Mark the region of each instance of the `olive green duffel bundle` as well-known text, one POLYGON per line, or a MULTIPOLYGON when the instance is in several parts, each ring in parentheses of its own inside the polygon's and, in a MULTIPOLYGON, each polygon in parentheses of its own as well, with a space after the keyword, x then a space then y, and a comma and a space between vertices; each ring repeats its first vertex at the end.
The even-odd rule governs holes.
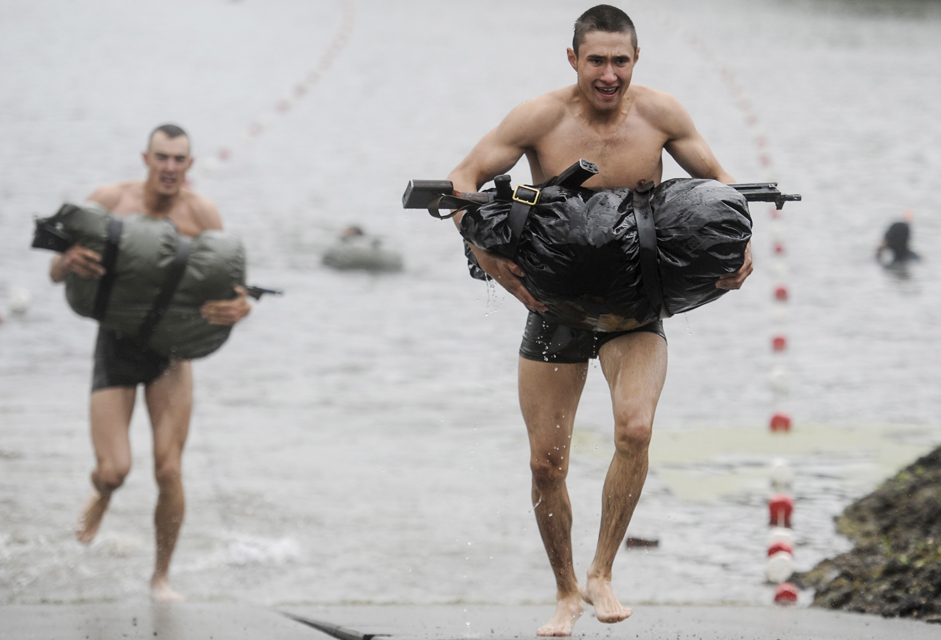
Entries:
POLYGON ((231 326, 210 325, 200 314, 200 307, 208 301, 235 298, 234 285, 245 285, 245 253, 239 238, 220 230, 208 230, 191 239, 181 235, 169 220, 138 214, 119 218, 95 203, 80 205, 67 203, 53 216, 36 221, 36 235, 33 246, 61 251, 76 243, 99 253, 107 273, 101 278, 84 278, 68 271, 66 278, 66 296, 69 304, 78 314, 98 320, 102 326, 126 336, 132 336, 161 355, 186 360, 207 356, 219 348, 230 335, 231 326))

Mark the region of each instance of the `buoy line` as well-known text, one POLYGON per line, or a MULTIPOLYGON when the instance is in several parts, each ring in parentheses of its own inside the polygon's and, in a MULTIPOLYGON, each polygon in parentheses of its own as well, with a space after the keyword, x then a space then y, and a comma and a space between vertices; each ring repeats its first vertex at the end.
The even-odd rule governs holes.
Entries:
MULTIPOLYGON (((771 320, 772 331, 771 344, 774 360, 769 376, 773 399, 769 429, 774 436, 790 433, 792 420, 784 407, 789 389, 789 379, 785 359, 789 344, 786 328, 787 320, 787 305, 790 298, 790 289, 787 283, 786 245, 780 210, 769 204, 768 212, 771 235, 771 268, 777 282, 773 286, 771 320)), ((766 578, 775 585, 774 602, 778 604, 795 604, 798 597, 796 586, 788 581, 794 570, 794 539, 791 520, 794 504, 791 493, 794 474, 789 462, 781 457, 771 462, 770 483, 774 493, 768 500, 770 534, 767 541, 766 578)), ((721 78, 742 115, 756 151, 763 181, 771 182, 774 164, 768 137, 762 129, 752 103, 734 73, 702 39, 682 28, 674 19, 657 16, 660 22, 674 31, 711 66, 721 78)))
MULTIPOLYGON (((310 92, 332 65, 349 40, 354 28, 356 13, 355 0, 340 0, 342 13, 340 24, 330 44, 318 61, 287 93, 273 103, 270 109, 250 121, 243 131, 242 138, 243 143, 253 140, 270 128, 279 118, 287 113, 310 92)), ((211 173, 233 158, 234 152, 230 146, 222 146, 200 165, 204 173, 211 173)))

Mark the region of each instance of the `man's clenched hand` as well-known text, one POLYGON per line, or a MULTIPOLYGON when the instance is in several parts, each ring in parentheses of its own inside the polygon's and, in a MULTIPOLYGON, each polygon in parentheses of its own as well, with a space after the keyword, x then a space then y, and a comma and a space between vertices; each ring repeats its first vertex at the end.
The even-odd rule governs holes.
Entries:
POLYGON ((237 286, 233 288, 238 294, 236 298, 229 300, 215 300, 207 302, 202 306, 200 311, 203 318, 213 325, 233 325, 251 312, 251 305, 247 300, 247 290, 241 286, 237 286))
POLYGON ((481 269, 514 296, 522 302, 527 309, 536 312, 549 310, 547 306, 537 301, 525 287, 521 279, 524 275, 522 269, 515 263, 510 260, 486 251, 471 244, 471 248, 481 269))

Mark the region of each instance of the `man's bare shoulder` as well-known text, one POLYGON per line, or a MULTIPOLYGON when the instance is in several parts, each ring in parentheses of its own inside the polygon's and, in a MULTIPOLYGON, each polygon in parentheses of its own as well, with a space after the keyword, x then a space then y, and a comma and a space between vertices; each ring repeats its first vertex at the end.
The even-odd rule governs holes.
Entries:
POLYGON ((565 117, 573 94, 573 87, 565 87, 541 95, 523 102, 512 110, 505 119, 502 126, 515 132, 528 146, 535 142, 541 136, 555 128, 565 117))
POLYGON ((207 198, 189 190, 184 190, 180 193, 184 198, 187 207, 192 215, 194 220, 202 230, 215 229, 222 229, 222 223, 221 216, 217 208, 213 202, 207 198))
POLYGON ((86 199, 95 202, 112 211, 116 210, 121 202, 127 199, 135 196, 139 197, 143 189, 143 182, 137 181, 131 181, 104 185, 98 188, 86 199))
POLYGON ((691 120, 687 111, 675 97, 668 93, 650 88, 642 85, 631 85, 631 90, 634 95, 634 105, 640 115, 652 125, 672 138, 683 134, 691 124, 691 120))

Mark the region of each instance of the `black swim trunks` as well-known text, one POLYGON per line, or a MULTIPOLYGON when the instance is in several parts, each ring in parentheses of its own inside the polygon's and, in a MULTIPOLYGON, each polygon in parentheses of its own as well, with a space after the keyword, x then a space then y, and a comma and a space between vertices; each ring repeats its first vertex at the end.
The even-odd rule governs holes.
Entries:
POLYGON ((519 353, 521 357, 529 360, 560 363, 581 363, 597 357, 601 347, 612 339, 631 333, 642 332, 654 333, 666 339, 661 319, 631 330, 610 332, 599 332, 573 328, 548 322, 537 314, 530 312, 524 331, 519 353))
POLYGON ((113 387, 135 387, 139 384, 149 384, 165 372, 170 364, 170 359, 160 355, 148 348, 143 346, 130 337, 122 336, 113 331, 103 328, 99 328, 94 357, 94 365, 92 391, 113 387))

